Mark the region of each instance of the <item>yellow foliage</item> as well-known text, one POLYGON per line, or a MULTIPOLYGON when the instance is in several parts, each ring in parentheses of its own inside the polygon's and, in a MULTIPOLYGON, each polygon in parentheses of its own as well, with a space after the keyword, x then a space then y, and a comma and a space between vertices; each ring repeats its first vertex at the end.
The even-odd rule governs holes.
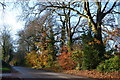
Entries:
POLYGON ((87 44, 92 45, 94 44, 94 42, 90 42, 87 44))
POLYGON ((92 31, 95 32, 96 32, 95 27, 92 26, 92 31))
POLYGON ((26 54, 26 61, 32 65, 33 67, 31 68, 41 68, 47 65, 48 63, 48 61, 49 57, 47 53, 48 51, 43 52, 45 53, 39 54, 41 53, 37 53, 34 51, 31 52, 26 54))
POLYGON ((99 44, 100 44, 100 41, 95 38, 94 41, 99 44))
POLYGON ((100 41, 95 38, 94 41, 92 41, 87 44, 92 45, 93 45, 97 43, 98 44, 100 44, 100 41))

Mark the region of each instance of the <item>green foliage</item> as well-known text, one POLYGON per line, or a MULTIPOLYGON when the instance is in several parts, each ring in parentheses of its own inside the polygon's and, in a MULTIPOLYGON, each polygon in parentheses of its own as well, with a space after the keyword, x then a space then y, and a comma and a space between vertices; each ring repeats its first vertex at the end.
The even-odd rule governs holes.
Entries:
POLYGON ((96 50, 95 50, 90 46, 86 46, 84 51, 83 58, 82 69, 85 70, 95 69, 98 64, 100 60, 99 59, 98 53, 100 53, 96 50))
POLYGON ((83 52, 79 50, 80 51, 73 51, 72 55, 71 56, 75 62, 76 61, 81 62, 81 60, 83 52))
POLYGON ((82 57, 83 51, 79 50, 76 50, 75 52, 74 50, 71 56, 74 62, 75 61, 77 64, 76 69, 79 70, 82 64, 82 57))
POLYGON ((18 52, 13 55, 13 58, 10 62, 11 65, 18 66, 26 66, 25 53, 24 55, 23 51, 19 52, 21 51, 18 52))
POLYGON ((120 71, 120 57, 118 56, 114 56, 114 57, 104 61, 104 62, 100 64, 97 68, 98 71, 106 72, 119 71, 120 71))
POLYGON ((102 59, 101 55, 100 57, 101 54, 97 48, 98 48, 97 44, 99 44, 99 41, 98 41, 92 37, 93 36, 89 33, 88 32, 86 36, 85 33, 82 37, 82 41, 84 46, 83 49, 83 57, 82 68, 83 70, 87 70, 96 69, 96 68, 98 65, 98 63, 100 63, 102 59))
POLYGON ((9 63, 12 59, 13 55, 12 57, 13 49, 13 44, 11 36, 9 30, 8 31, 6 27, 3 31, 0 39, 1 39, 1 40, 0 44, 1 42, 0 48, 1 46, 2 59, 3 61, 4 59, 4 61, 9 63))
POLYGON ((33 67, 34 68, 41 68, 50 67, 54 65, 54 61, 56 60, 56 49, 54 44, 55 44, 54 40, 54 36, 51 35, 53 35, 52 31, 49 38, 48 38, 46 33, 43 33, 41 38, 44 39, 42 41, 34 43, 36 44, 34 45, 38 48, 36 49, 38 50, 32 51, 29 53, 27 53, 26 57, 26 61, 27 61, 29 65, 30 63, 33 67))

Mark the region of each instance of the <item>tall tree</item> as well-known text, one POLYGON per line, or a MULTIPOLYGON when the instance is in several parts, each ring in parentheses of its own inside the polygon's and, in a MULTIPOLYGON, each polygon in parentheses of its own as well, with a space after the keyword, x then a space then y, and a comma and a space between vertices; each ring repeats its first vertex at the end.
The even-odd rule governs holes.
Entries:
POLYGON ((0 38, 1 36, 1 40, 0 44, 2 48, 2 52, 3 58, 4 61, 9 63, 12 59, 13 51, 14 46, 13 48, 13 42, 10 34, 10 30, 8 29, 7 29, 6 25, 1 31, 0 38))
POLYGON ((62 9, 64 8, 72 11, 77 13, 79 15, 85 19, 87 19, 89 28, 93 31, 92 32, 91 37, 92 35, 94 39, 93 40, 97 41, 100 43, 96 43, 92 44, 96 47, 93 47, 99 52, 98 56, 100 59, 98 63, 102 60, 104 60, 105 48, 105 46, 103 42, 102 31, 102 24, 104 23, 103 21, 104 19, 107 15, 112 13, 114 9, 117 5, 117 1, 119 0, 115 0, 115 1, 110 3, 110 1, 108 0, 109 1, 102 3, 104 2, 101 2, 98 0, 95 2, 91 2, 87 0, 83 0, 85 1, 79 1, 80 4, 84 4, 80 7, 78 8, 83 8, 81 9, 85 12, 84 13, 80 13, 82 12, 80 11, 77 9, 76 9, 72 6, 67 7, 69 6, 67 5, 72 5, 79 2, 72 1, 74 2, 70 1, 70 2, 71 3, 63 6, 51 4, 46 7, 58 8, 56 9, 62 9), (112 4, 111 5, 111 6, 108 5, 112 4))

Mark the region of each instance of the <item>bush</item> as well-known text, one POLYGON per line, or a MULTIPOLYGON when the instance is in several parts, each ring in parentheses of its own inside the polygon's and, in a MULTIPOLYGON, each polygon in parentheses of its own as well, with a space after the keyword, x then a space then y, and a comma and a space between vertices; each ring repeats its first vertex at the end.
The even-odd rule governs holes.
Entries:
POLYGON ((82 65, 82 57, 83 51, 81 50, 77 50, 73 51, 73 52, 71 56, 74 62, 75 61, 77 65, 76 67, 76 70, 80 70, 82 65))
POLYGON ((84 51, 83 57, 82 68, 83 70, 87 70, 96 69, 96 66, 97 68, 99 61, 100 63, 99 52, 96 50, 91 48, 93 47, 89 46, 85 48, 84 51))
POLYGON ((26 58, 25 56, 27 63, 26 61, 26 65, 32 65, 30 66, 34 67, 38 66, 38 60, 37 56, 36 51, 31 51, 31 52, 26 54, 26 58))
POLYGON ((62 69, 67 70, 71 70, 75 68, 76 67, 76 63, 72 58, 72 52, 68 52, 68 48, 63 48, 62 52, 61 53, 57 58, 58 59, 58 63, 61 67, 62 69))
POLYGON ((104 62, 97 67, 97 69, 98 71, 107 72, 120 71, 120 60, 119 56, 114 56, 114 57, 104 61, 104 62))
POLYGON ((36 53, 36 51, 30 51, 32 52, 28 53, 27 52, 26 59, 28 65, 32 65, 32 68, 42 68, 46 66, 47 66, 49 57, 48 58, 48 54, 44 53, 40 54, 41 53, 36 53))
POLYGON ((99 64, 99 63, 105 59, 104 56, 105 51, 104 53, 104 47, 100 42, 100 41, 95 38, 91 35, 91 32, 86 33, 88 34, 83 34, 82 37, 83 48, 83 52, 82 59, 83 57, 82 62, 83 60, 82 65, 82 69, 85 70, 89 70, 96 69, 96 68, 99 64))

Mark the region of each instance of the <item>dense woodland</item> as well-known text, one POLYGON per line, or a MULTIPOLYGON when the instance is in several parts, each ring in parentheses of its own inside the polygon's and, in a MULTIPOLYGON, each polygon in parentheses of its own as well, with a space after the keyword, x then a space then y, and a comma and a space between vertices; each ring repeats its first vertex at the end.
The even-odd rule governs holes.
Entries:
POLYGON ((2 48, 3 60, 11 64, 11 65, 24 66, 30 67, 38 69, 45 68, 53 68, 57 70, 74 70, 72 69, 81 70, 96 70, 105 72, 120 71, 120 25, 118 25, 117 21, 119 12, 118 10, 118 6, 120 6, 118 0, 113 1, 109 0, 105 2, 99 2, 99 0, 96 0, 96 2, 88 2, 88 0, 78 1, 70 0, 72 1, 66 2, 58 2, 43 2, 35 1, 37 2, 28 1, 16 3, 20 7, 22 7, 22 15, 19 17, 25 21, 26 21, 24 29, 20 30, 17 35, 19 36, 15 47, 14 45, 8 30, 7 31, 5 26, 4 30, 0 33, 3 33, 0 35, 1 39, 1 44, 2 48))

